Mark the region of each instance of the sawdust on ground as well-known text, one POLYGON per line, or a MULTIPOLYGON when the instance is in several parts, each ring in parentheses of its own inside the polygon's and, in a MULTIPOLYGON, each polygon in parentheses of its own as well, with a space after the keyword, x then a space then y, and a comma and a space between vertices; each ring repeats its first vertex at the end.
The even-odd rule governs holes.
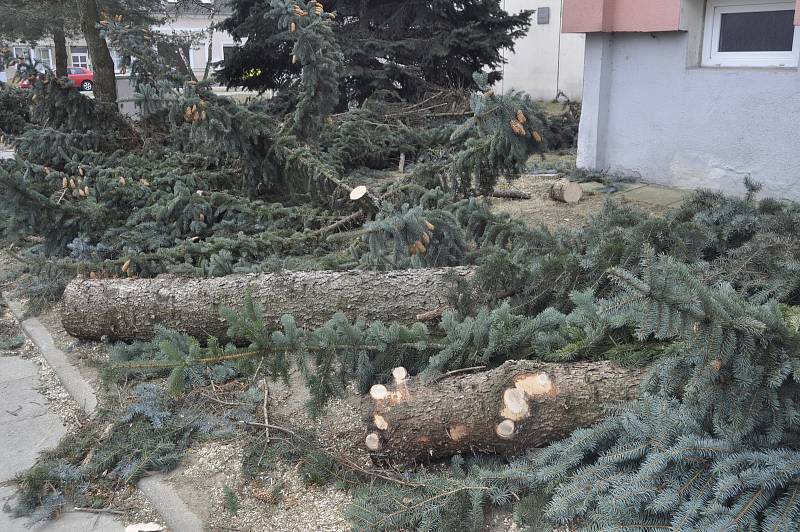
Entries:
POLYGON ((617 193, 594 193, 588 190, 591 187, 586 186, 583 198, 577 204, 566 204, 551 199, 550 190, 553 184, 561 179, 561 175, 524 175, 510 183, 504 182, 497 187, 498 190, 508 190, 522 192, 530 195, 531 199, 515 200, 492 198, 492 208, 495 212, 508 214, 525 221, 530 227, 543 225, 552 230, 560 227, 581 228, 589 218, 601 210, 605 202, 611 200, 638 207, 646 212, 660 216, 666 212, 666 208, 648 203, 630 200, 617 193))

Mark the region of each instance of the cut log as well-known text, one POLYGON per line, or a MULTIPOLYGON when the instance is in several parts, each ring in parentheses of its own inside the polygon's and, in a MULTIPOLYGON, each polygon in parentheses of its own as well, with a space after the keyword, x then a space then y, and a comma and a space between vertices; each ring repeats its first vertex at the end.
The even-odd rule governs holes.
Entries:
POLYGON ((623 368, 608 362, 586 362, 566 364, 556 364, 533 361, 513 361, 493 370, 475 374, 453 376, 432 384, 411 381, 403 370, 394 374, 394 382, 386 386, 377 384, 363 400, 365 419, 368 425, 364 443, 377 463, 397 465, 413 465, 458 454, 475 452, 494 453, 510 456, 533 447, 540 447, 567 436, 575 429, 591 425, 605 415, 605 408, 638 397, 638 387, 647 370, 642 368, 623 368))
POLYGON ((582 187, 578 184, 565 179, 562 179, 554 184, 551 189, 550 194, 552 199, 558 201, 571 204, 577 203, 581 200, 583 193, 582 187))
POLYGON ((341 312, 353 320, 415 322, 417 315, 445 305, 457 279, 470 276, 471 268, 451 268, 407 270, 384 272, 350 271, 338 272, 328 271, 286 272, 262 274, 240 274, 216 278, 188 278, 166 275, 151 279, 75 279, 65 289, 61 324, 70 335, 84 339, 145 340, 152 338, 155 325, 161 325, 203 339, 212 336, 227 340, 227 324, 219 315, 219 307, 240 309, 247 293, 262 307, 267 321, 278 325, 283 314, 291 314, 300 327, 313 328, 321 326, 335 314, 341 312))
POLYGON ((531 199, 531 195, 520 191, 510 190, 494 190, 489 197, 501 199, 522 200, 527 200, 531 199))

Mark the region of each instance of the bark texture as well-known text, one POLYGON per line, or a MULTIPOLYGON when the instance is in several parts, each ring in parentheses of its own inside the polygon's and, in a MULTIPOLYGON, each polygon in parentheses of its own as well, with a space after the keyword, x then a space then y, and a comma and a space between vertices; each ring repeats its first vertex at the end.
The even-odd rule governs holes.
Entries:
POLYGON ((555 364, 532 361, 511 361, 496 369, 481 373, 451 377, 434 384, 427 385, 396 377, 405 375, 405 370, 397 368, 392 385, 375 385, 364 401, 364 411, 368 426, 364 443, 376 462, 400 465, 411 465, 458 454, 477 452, 513 455, 530 448, 542 446, 567 436, 575 429, 591 425, 604 416, 606 407, 638 397, 638 386, 647 370, 640 368, 623 368, 608 362, 586 362, 566 364, 555 364))
POLYGON ((211 335, 226 340, 227 324, 219 316, 219 307, 240 309, 247 294, 263 307, 267 320, 278 324, 283 314, 293 315, 299 326, 312 328, 322 325, 338 311, 352 318, 412 323, 419 314, 445 305, 456 278, 470 275, 469 268, 442 268, 378 272, 356 271, 334 272, 287 272, 263 274, 242 274, 216 278, 186 278, 174 276, 160 276, 154 279, 75 279, 65 289, 62 317, 63 326, 68 333, 78 338, 99 339, 104 336, 114 340, 146 340, 151 338, 157 324, 204 339, 211 335))
POLYGON ((66 42, 66 36, 63 27, 57 27, 52 32, 52 37, 54 44, 54 49, 55 71, 57 77, 66 77, 67 75, 68 58, 66 42))
POLYGON ((96 0, 79 0, 80 20, 81 29, 87 44, 92 61, 94 76, 94 94, 97 101, 113 104, 116 109, 117 99, 116 82, 113 61, 105 39, 101 36, 97 25, 100 21, 100 14, 96 0))

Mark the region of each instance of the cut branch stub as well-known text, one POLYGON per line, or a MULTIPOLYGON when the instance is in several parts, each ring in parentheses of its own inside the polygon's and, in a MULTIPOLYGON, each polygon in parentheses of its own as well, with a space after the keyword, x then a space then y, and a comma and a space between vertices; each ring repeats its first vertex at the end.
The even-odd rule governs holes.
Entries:
POLYGON ((501 438, 506 439, 510 439, 513 437, 515 429, 515 424, 512 420, 506 419, 497 425, 495 432, 501 438))
POLYGON ((367 186, 361 185, 352 189, 350 193, 350 199, 353 201, 357 201, 364 197, 368 191, 367 186))

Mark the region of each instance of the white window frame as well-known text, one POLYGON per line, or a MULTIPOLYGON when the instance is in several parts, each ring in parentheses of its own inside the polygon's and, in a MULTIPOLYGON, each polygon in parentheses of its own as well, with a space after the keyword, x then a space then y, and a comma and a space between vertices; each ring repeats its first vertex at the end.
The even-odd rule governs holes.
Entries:
POLYGON ((31 60, 32 54, 31 48, 26 46, 14 46, 12 50, 13 57, 18 59, 22 59, 27 61, 31 60), (20 51, 21 55, 17 52, 20 51))
POLYGON ((718 52, 722 14, 737 13, 788 10, 795 10, 795 1, 757 0, 708 0, 706 7, 702 66, 721 67, 797 67, 800 63, 800 27, 795 26, 794 33, 793 47, 791 51, 762 52, 718 52))
POLYGON ((38 62, 38 66, 44 69, 48 69, 55 70, 55 67, 53 59, 53 52, 52 48, 48 47, 40 47, 32 48, 34 62, 38 62), (46 64, 42 56, 43 56, 43 51, 46 51, 46 64))

